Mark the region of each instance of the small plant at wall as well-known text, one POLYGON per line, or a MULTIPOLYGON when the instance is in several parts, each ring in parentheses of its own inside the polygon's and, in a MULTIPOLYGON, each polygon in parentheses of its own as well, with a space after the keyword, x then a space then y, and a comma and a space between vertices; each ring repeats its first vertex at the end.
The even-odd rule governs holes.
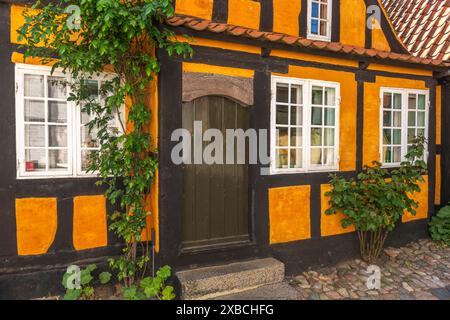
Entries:
POLYGON ((157 271, 155 277, 147 277, 140 280, 139 284, 128 287, 124 289, 124 298, 128 300, 144 300, 148 299, 153 300, 157 299, 160 300, 173 300, 175 297, 174 291, 174 287, 166 284, 167 279, 171 276, 171 268, 168 266, 164 266, 157 271))
POLYGON ((96 130, 101 150, 92 152, 87 167, 88 172, 95 172, 99 177, 99 185, 105 186, 107 199, 119 209, 110 216, 110 228, 124 241, 125 249, 120 257, 111 261, 111 267, 117 271, 118 278, 128 289, 138 285, 145 276, 150 256, 148 243, 142 236, 142 231, 146 229, 146 220, 151 214, 146 205, 157 168, 157 152, 150 134, 150 105, 153 82, 161 67, 155 54, 156 50, 164 50, 169 54, 192 55, 192 48, 185 42, 177 42, 174 33, 164 27, 163 21, 174 14, 172 0, 141 0, 129 1, 107 0, 62 0, 44 5, 39 1, 32 7, 38 11, 25 11, 25 23, 18 31, 21 40, 25 40, 25 57, 41 57, 43 63, 54 61, 53 70, 59 68, 71 75, 69 100, 76 102, 83 112, 91 116, 88 126, 90 131, 96 130), (101 100, 93 96, 89 80, 103 72, 109 70, 111 78, 103 79, 100 91, 101 100), (110 122, 119 118, 120 129, 110 127, 110 122), (126 104, 126 121, 122 110, 126 104))
POLYGON ((450 205, 447 205, 439 210, 439 211, 431 220, 429 225, 429 229, 432 239, 442 246, 450 246, 450 205))
MULTIPOLYGON (((64 300, 79 300, 77 299, 86 300, 93 299, 95 292, 93 285, 94 285, 94 277, 91 273, 97 269, 97 267, 95 264, 91 264, 83 269, 79 270, 79 274, 75 269, 66 272, 63 276, 62 284, 66 290, 66 294, 64 296, 64 300)), ((111 274, 108 272, 103 272, 99 274, 99 279, 98 279, 101 284, 105 284, 109 282, 111 278, 111 274)))
POLYGON ((405 161, 401 163, 400 167, 389 170, 382 168, 380 163, 374 162, 373 166, 368 167, 355 178, 347 179, 334 175, 331 180, 332 190, 325 195, 330 196, 330 208, 325 211, 328 216, 341 212, 345 215, 341 222, 344 228, 354 225, 359 238, 361 255, 364 260, 373 264, 379 256, 389 232, 393 230, 397 223, 407 211, 415 216, 418 203, 412 199, 412 194, 420 191, 419 183, 424 181, 423 176, 427 174, 426 164, 423 160, 425 141, 424 137, 418 137, 410 148, 405 161))

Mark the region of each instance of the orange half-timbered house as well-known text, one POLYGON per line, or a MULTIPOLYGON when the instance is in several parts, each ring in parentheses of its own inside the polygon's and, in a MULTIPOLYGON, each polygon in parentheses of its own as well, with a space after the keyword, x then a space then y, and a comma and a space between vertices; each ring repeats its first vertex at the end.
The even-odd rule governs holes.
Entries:
MULTIPOLYGON (((429 173, 415 198, 420 205, 416 216, 407 215, 389 239, 393 246, 427 235, 427 223, 435 208, 450 201, 450 190, 444 181, 450 180, 449 101, 449 48, 448 1, 437 0, 445 25, 437 35, 424 31, 426 23, 413 23, 422 41, 413 41, 408 24, 412 17, 401 18, 394 0, 175 0, 176 15, 166 20, 166 26, 177 33, 181 41, 190 41, 194 51, 193 58, 169 57, 163 51, 156 53, 163 64, 154 91, 152 131, 159 150, 159 178, 153 187, 151 228, 157 263, 168 263, 177 269, 271 256, 285 262, 288 274, 316 264, 332 263, 358 254, 358 243, 352 228, 342 229, 339 216, 326 216, 329 173, 352 177, 376 160, 388 167, 395 167, 403 160, 412 137, 422 134, 428 138, 427 157, 429 173), (194 121, 202 121, 203 128, 268 130, 270 164, 175 164, 170 156, 178 141, 172 139, 173 130, 181 128, 194 132, 194 121)), ((59 277, 67 264, 101 260, 120 251, 120 245, 107 230, 106 218, 109 208, 93 176, 87 176, 83 170, 87 153, 97 147, 95 137, 84 131, 83 117, 67 104, 62 93, 48 84, 51 77, 62 77, 66 75, 50 75, 48 66, 41 66, 38 60, 24 60, 18 47, 16 30, 22 23, 21 13, 27 1, 0 1, 0 150, 0 244, 0 297, 15 295, 11 279, 37 282, 59 277), (35 274, 46 274, 37 280, 35 274)), ((57 291, 58 281, 54 285, 44 284, 38 295, 57 291)))

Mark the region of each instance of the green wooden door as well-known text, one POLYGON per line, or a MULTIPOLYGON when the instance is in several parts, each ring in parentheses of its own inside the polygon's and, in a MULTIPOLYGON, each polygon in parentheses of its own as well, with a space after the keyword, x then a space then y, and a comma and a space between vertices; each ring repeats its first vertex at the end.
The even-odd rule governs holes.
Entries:
MULTIPOLYGON (((193 164, 184 166, 183 206, 182 220, 183 230, 183 248, 190 248, 214 246, 249 241, 248 179, 248 165, 228 164, 219 164, 208 165, 204 164, 193 164)), ((248 107, 244 107, 226 98, 217 96, 205 96, 183 105, 183 128, 190 130, 193 147, 194 121, 202 121, 202 129, 204 133, 209 128, 220 129, 226 142, 225 130, 240 128, 247 130, 249 126, 249 116, 248 107)), ((210 143, 203 142, 203 148, 210 143)), ((224 148, 224 163, 225 163, 225 146, 224 148)), ((191 158, 193 160, 193 150, 191 158)))

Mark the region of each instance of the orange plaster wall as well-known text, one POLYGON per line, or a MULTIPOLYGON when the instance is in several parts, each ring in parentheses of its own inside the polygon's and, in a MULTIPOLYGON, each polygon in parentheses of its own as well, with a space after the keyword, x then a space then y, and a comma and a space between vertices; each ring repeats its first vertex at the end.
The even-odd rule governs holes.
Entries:
POLYGON ((57 227, 57 202, 56 198, 26 198, 22 199, 16 199, 16 219, 17 245, 18 255, 33 255, 46 254, 55 238, 57 227))
POLYGON ((260 3, 256 1, 250 0, 229 0, 228 3, 229 4, 228 11, 228 24, 240 26, 258 30, 260 23, 260 3))
POLYGON ((213 4, 213 0, 177 0, 176 2, 175 13, 179 14, 198 17, 203 19, 210 20, 212 19, 213 4))
POLYGON ((419 186, 421 190, 419 193, 415 193, 412 195, 412 199, 413 199, 419 203, 419 207, 416 210, 416 215, 414 216, 408 212, 404 214, 402 218, 402 222, 409 222, 414 220, 427 219, 428 217, 428 176, 424 176, 424 178, 425 182, 420 182, 419 186))
POLYGON ((106 199, 101 195, 97 196, 80 196, 74 198, 73 209, 73 245, 76 250, 81 250, 107 246, 107 227, 106 204, 106 199))
POLYGON ((325 195, 326 192, 331 191, 332 187, 328 184, 322 184, 321 187, 321 235, 325 237, 347 233, 355 231, 354 225, 350 227, 344 228, 342 226, 341 221, 344 217, 344 213, 340 212, 334 215, 326 215, 325 211, 331 206, 329 205, 330 197, 325 195))
MULTIPOLYGON (((275 49, 271 51, 271 56, 286 58, 290 59, 317 62, 343 66, 358 67, 359 65, 357 61, 348 59, 342 59, 308 54, 296 52, 292 52, 275 49)), ((323 68, 319 70, 323 73, 323 68)))
POLYGON ((436 155, 436 168, 435 187, 435 204, 440 206, 441 198, 441 155, 436 155))
MULTIPOLYGON (((11 5, 10 22, 10 39, 11 43, 19 44, 20 43, 25 43, 25 41, 19 41, 18 39, 18 35, 16 31, 18 29, 25 23, 25 19, 22 15, 26 8, 27 7, 15 5, 11 5)), ((36 10, 28 9, 33 11, 30 12, 39 12, 36 10)))
POLYGON ((390 46, 382 29, 376 28, 375 27, 372 31, 372 48, 375 49, 385 51, 391 51, 391 50, 390 46))
POLYGON ((376 63, 371 63, 368 68, 370 70, 386 71, 388 72, 397 73, 408 74, 426 76, 433 76, 433 72, 429 70, 424 70, 417 68, 410 68, 395 66, 378 64, 376 63))
POLYGON ((381 87, 406 88, 411 89, 426 90, 424 81, 395 78, 385 77, 378 77, 377 75, 375 83, 364 83, 364 118, 363 141, 363 165, 372 165, 372 161, 380 161, 380 156, 379 152, 380 144, 380 91, 381 87))
POLYGON ((261 54, 261 48, 259 47, 248 45, 235 43, 225 42, 200 38, 193 38, 187 39, 183 36, 177 35, 176 40, 180 42, 187 42, 194 46, 202 46, 223 49, 237 51, 250 53, 261 54))
POLYGON ((270 228, 270 244, 283 243, 300 240, 308 239, 311 237, 310 216, 310 186, 296 186, 292 187, 276 188, 269 189, 269 206, 270 228))
POLYGON ((365 45, 366 12, 366 6, 363 0, 340 0, 341 8, 341 13, 340 26, 341 30, 340 35, 340 42, 342 43, 360 47, 364 47, 365 45), (345 13, 351 13, 345 15, 345 13))
POLYGON ((274 74, 277 75, 298 78, 320 80, 340 83, 341 96, 340 117, 340 160, 339 167, 340 171, 352 171, 356 169, 356 124, 357 102, 357 84, 353 73, 326 70, 306 67, 290 66, 288 74, 274 74))
POLYGON ((301 1, 274 0, 273 3, 273 13, 274 17, 273 26, 273 31, 278 33, 282 33, 290 35, 299 35, 299 17, 301 10, 301 1))
POLYGON ((212 65, 196 63, 183 62, 183 72, 198 73, 209 73, 225 75, 237 77, 254 78, 254 70, 236 68, 216 66, 212 65))

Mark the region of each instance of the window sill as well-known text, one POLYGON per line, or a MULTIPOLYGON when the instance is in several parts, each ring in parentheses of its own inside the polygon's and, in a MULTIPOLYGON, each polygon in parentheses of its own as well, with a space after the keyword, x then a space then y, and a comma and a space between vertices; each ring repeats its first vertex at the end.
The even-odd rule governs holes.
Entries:
POLYGON ((315 35, 309 34, 311 35, 307 35, 307 39, 310 40, 318 41, 331 42, 331 37, 321 36, 315 35))
POLYGON ((54 175, 56 176, 48 175, 35 175, 33 176, 16 176, 16 180, 42 180, 61 179, 89 179, 98 178, 98 176, 94 175, 75 175, 77 176, 71 175, 54 175))
POLYGON ((273 171, 273 168, 270 172, 271 177, 272 176, 280 175, 284 175, 303 174, 308 174, 313 173, 311 174, 318 173, 330 173, 339 172, 339 168, 325 168, 323 169, 314 169, 306 170, 286 171, 273 171))

